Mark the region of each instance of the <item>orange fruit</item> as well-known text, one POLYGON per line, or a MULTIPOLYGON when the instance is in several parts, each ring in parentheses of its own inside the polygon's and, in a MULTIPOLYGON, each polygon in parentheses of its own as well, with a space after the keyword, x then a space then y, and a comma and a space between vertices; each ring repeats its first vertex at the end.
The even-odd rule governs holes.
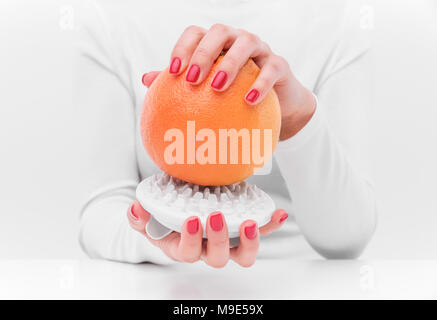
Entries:
POLYGON ((263 166, 252 153, 256 145, 255 140, 259 142, 258 154, 265 157, 263 163, 266 163, 277 144, 279 137, 281 121, 280 108, 277 96, 273 89, 269 91, 265 98, 256 106, 248 105, 245 101, 245 95, 261 71, 251 58, 243 66, 229 88, 222 92, 214 91, 210 86, 221 58, 220 56, 214 64, 208 78, 198 85, 193 85, 185 80, 186 72, 178 76, 170 75, 167 69, 160 73, 147 92, 140 120, 141 134, 144 147, 156 165, 168 174, 179 179, 196 184, 216 186, 236 183, 252 175, 256 169, 263 166), (232 134, 241 133, 237 144, 225 135, 220 136, 223 130, 235 129, 232 134), (266 145, 270 153, 263 150, 266 145), (246 158, 250 152, 250 159, 246 158))

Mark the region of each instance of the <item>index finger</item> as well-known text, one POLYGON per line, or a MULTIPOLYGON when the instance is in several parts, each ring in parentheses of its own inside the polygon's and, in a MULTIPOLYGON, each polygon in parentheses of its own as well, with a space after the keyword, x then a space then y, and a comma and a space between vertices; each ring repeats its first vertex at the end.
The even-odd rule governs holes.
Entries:
POLYGON ((180 74, 185 70, 188 65, 191 58, 195 50, 199 43, 206 33, 206 30, 200 27, 196 26, 188 26, 184 31, 176 43, 173 49, 170 60, 169 73, 176 75, 180 74))

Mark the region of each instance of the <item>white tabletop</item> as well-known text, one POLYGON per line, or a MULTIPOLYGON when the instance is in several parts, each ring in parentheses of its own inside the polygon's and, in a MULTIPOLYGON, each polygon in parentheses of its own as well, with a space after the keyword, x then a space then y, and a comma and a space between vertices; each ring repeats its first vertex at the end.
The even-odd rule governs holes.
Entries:
POLYGON ((408 261, 331 261, 261 260, 248 270, 231 263, 224 269, 211 269, 201 263, 160 266, 147 264, 133 265, 106 261, 88 260, 40 260, 36 261, 18 260, 0 260, 0 298, 44 299, 48 298, 63 299, 192 299, 300 299, 339 298, 358 299, 387 298, 437 298, 437 261, 412 260, 408 261))

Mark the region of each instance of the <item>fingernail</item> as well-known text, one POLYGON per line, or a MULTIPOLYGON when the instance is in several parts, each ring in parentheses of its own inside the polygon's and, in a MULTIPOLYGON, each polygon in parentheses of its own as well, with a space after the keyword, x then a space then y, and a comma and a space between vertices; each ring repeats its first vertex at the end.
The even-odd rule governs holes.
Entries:
POLYGON ((132 217, 136 220, 138 220, 138 215, 136 215, 134 211, 135 203, 131 205, 130 212, 132 217))
POLYGON ((248 239, 252 239, 256 238, 257 234, 257 227, 256 223, 253 223, 245 227, 245 234, 248 239))
POLYGON ((198 218, 193 218, 187 222, 187 229, 188 233, 192 234, 196 234, 198 232, 199 228, 199 222, 198 218))
POLYGON ((175 57, 172 61, 171 65, 170 66, 169 72, 173 74, 175 74, 179 72, 181 64, 181 60, 177 57, 175 57))
POLYGON ((145 78, 146 77, 148 73, 145 73, 142 77, 142 81, 143 85, 147 86, 146 85, 145 78))
POLYGON ((189 82, 195 82, 198 80, 200 73, 200 68, 199 66, 194 64, 194 65, 191 66, 187 74, 186 79, 189 82))
POLYGON ((254 103, 257 99, 259 96, 259 91, 255 89, 253 89, 247 94, 246 99, 246 100, 250 102, 250 103, 254 103))
POLYGON ((211 227, 214 231, 221 231, 223 227, 223 218, 221 213, 218 213, 211 215, 210 219, 210 223, 211 227))
POLYGON ((284 213, 281 217, 279 221, 281 223, 285 221, 288 217, 288 214, 286 213, 284 213))
POLYGON ((227 73, 223 71, 219 71, 214 78, 211 84, 212 87, 216 89, 221 89, 224 85, 226 83, 227 77, 227 73))

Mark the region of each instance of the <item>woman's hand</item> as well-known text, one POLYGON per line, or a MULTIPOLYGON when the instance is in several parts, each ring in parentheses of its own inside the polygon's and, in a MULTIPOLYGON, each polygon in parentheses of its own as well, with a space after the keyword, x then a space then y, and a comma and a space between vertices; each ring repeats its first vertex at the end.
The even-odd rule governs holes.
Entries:
MULTIPOLYGON (((170 61, 169 72, 176 76, 186 71, 186 80, 193 85, 197 85, 206 79, 214 62, 223 50, 227 51, 219 66, 211 84, 211 90, 224 91, 230 86, 240 69, 250 57, 261 68, 261 72, 246 94, 244 98, 248 104, 255 105, 261 101, 270 89, 274 88, 278 96, 281 108, 282 120, 280 139, 283 140, 291 137, 301 130, 311 117, 315 109, 315 99, 311 92, 302 85, 294 76, 286 60, 272 52, 269 46, 255 35, 246 31, 219 24, 215 24, 208 31, 198 26, 191 26, 185 29, 173 49, 170 61)), ((148 87, 158 75, 157 71, 143 75, 143 83, 148 87)))
POLYGON ((255 262, 259 246, 259 239, 260 235, 266 235, 278 229, 287 218, 288 214, 283 210, 276 210, 268 224, 259 229, 255 221, 247 220, 240 225, 240 243, 238 247, 230 248, 229 243, 228 231, 224 217, 220 212, 211 213, 207 219, 206 228, 207 239, 202 238, 203 232, 203 228, 198 217, 189 217, 184 223, 181 233, 173 232, 167 236, 160 240, 151 239, 147 234, 145 230, 146 225, 150 219, 150 214, 142 207, 138 201, 134 201, 128 210, 127 214, 129 222, 132 228, 142 234, 153 244, 158 247, 169 257, 177 261, 192 263, 202 259, 207 264, 213 267, 218 268, 224 267, 230 259, 234 260, 240 265, 244 267, 249 267, 255 262))

